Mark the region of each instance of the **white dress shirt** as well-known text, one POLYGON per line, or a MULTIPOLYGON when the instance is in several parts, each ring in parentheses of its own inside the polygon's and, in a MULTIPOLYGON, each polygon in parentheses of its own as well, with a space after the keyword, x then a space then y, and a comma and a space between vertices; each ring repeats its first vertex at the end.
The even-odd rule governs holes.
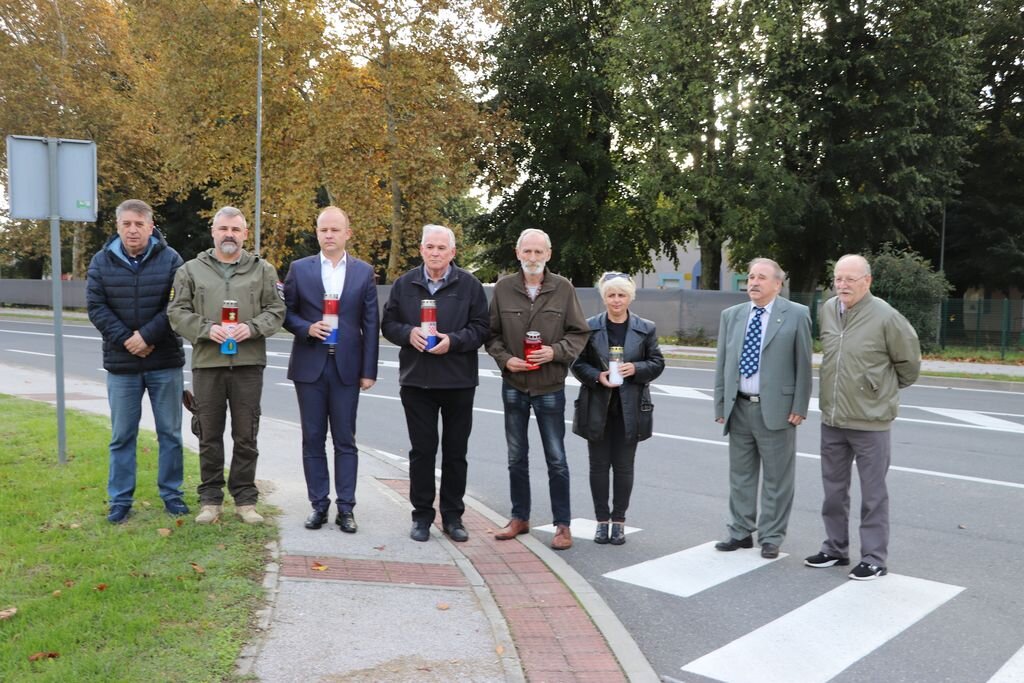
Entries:
POLYGON ((320 251, 321 275, 325 294, 336 293, 340 299, 343 288, 345 277, 347 261, 347 250, 339 261, 337 266, 334 266, 328 258, 320 251))

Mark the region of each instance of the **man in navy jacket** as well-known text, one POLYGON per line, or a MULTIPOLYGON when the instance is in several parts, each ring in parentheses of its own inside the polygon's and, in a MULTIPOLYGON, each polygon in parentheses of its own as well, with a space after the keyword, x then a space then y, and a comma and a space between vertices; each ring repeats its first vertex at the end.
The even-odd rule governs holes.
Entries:
POLYGON ((334 450, 334 478, 338 512, 335 522, 344 532, 355 533, 357 529, 354 513, 358 458, 355 436, 359 391, 371 389, 376 380, 379 348, 377 295, 373 268, 367 263, 347 254, 346 247, 351 231, 347 214, 337 207, 327 207, 318 215, 316 233, 322 252, 292 262, 284 284, 286 315, 284 325, 294 336, 287 377, 293 381, 299 405, 302 430, 304 472, 309 500, 314 509, 304 524, 307 529, 318 529, 327 521, 330 505, 330 477, 325 448, 327 429, 330 424, 334 450), (338 294, 337 343, 325 343, 333 328, 324 318, 324 294, 338 294))
POLYGON ((424 263, 404 274, 394 282, 383 314, 382 332, 388 340, 399 346, 400 394, 406 417, 411 447, 409 459, 410 501, 413 505, 411 539, 422 542, 429 539, 429 528, 435 517, 435 461, 439 443, 438 414, 443 425, 440 506, 443 529, 453 541, 462 542, 469 539, 462 522, 467 472, 467 454, 475 392, 478 381, 478 350, 489 332, 489 311, 482 285, 473 275, 452 264, 456 249, 454 232, 444 226, 428 225, 423 228, 420 250, 424 263), (436 308, 436 344, 427 350, 428 340, 421 327, 421 306, 424 299, 434 300, 436 308))
POLYGON ((143 201, 131 199, 121 203, 116 210, 117 232, 93 258, 88 268, 87 301, 89 319, 103 336, 103 363, 106 370, 112 429, 108 484, 109 508, 108 521, 115 524, 125 521, 131 510, 136 482, 136 447, 143 393, 148 391, 158 436, 158 490, 168 513, 175 516, 187 514, 189 510, 183 501, 183 475, 181 417, 184 355, 181 338, 171 330, 166 310, 176 271, 184 261, 154 227, 152 208, 143 201))

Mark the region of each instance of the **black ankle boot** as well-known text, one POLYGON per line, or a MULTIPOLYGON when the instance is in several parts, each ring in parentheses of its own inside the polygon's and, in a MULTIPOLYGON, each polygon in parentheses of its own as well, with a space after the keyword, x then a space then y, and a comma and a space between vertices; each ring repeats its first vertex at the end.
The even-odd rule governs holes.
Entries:
POLYGON ((609 542, 614 545, 623 545, 626 541, 624 529, 624 522, 613 522, 611 526, 611 532, 609 542))
POLYGON ((608 522, 598 522, 594 539, 594 542, 600 544, 605 544, 609 543, 609 526, 608 522))

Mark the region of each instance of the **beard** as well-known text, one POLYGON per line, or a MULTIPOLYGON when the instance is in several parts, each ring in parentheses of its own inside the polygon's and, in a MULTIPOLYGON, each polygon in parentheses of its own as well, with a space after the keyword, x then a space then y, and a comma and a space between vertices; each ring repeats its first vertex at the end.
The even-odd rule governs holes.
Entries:
POLYGON ((237 252, 239 248, 238 244, 232 241, 225 240, 221 242, 219 249, 222 253, 226 255, 232 255, 237 252))
POLYGON ((520 260, 521 266, 524 272, 529 275, 539 275, 543 273, 545 265, 545 262, 533 262, 525 260, 520 260))

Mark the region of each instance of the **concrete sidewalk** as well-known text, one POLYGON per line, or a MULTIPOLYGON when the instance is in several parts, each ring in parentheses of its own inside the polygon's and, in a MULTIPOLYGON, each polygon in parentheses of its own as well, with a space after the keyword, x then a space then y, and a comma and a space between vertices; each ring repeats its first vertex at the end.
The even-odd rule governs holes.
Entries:
MULTIPOLYGON (((268 549, 271 556, 264 579, 268 602, 238 663, 239 673, 270 682, 343 681, 361 683, 546 681, 591 683, 660 680, 623 626, 587 582, 546 545, 548 534, 522 536, 516 541, 494 542, 492 533, 507 520, 469 498, 464 521, 471 540, 453 544, 435 526, 427 543, 411 542, 407 475, 402 461, 362 446, 356 511, 359 533, 343 534, 333 522, 314 532, 303 528, 309 509, 302 472, 300 428, 293 423, 265 418, 261 422, 258 476, 263 502, 278 508, 279 541, 268 549)), ((20 366, 0 365, 0 393, 54 403, 55 384, 53 374, 20 366)), ((67 408, 109 415, 105 385, 67 377, 65 395, 67 408)), ((144 401, 143 427, 153 429, 148 403, 144 401)), ((240 524, 229 505, 221 523, 240 524)), ((185 443, 196 450, 196 439, 186 428, 185 443)), ((186 491, 186 501, 196 509, 195 492, 186 491)))

